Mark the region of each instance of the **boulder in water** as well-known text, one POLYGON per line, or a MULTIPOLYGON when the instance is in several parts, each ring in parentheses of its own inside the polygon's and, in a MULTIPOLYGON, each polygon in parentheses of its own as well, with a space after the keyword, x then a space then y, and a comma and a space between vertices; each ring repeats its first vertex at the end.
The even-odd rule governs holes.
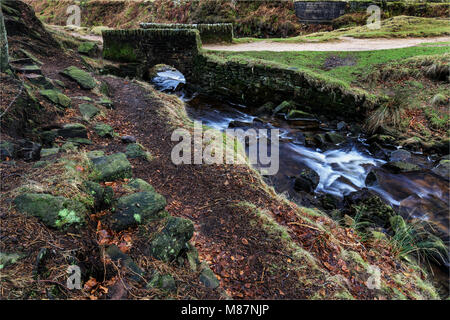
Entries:
POLYGON ((376 158, 384 160, 388 160, 388 157, 389 159, 387 152, 376 142, 372 142, 368 148, 368 149, 372 155, 376 158))
POLYGON ((320 181, 320 178, 318 174, 313 170, 309 168, 304 168, 296 178, 295 176, 294 190, 298 191, 302 191, 310 193, 313 193, 314 191, 317 187, 320 181))
POLYGON ((392 162, 389 162, 383 165, 382 168, 386 169, 394 173, 403 173, 408 172, 419 171, 420 167, 414 164, 404 161, 396 161, 392 162))
POLYGON ((398 150, 393 151, 390 156, 390 161, 393 162, 401 161, 405 161, 411 158, 411 153, 407 151, 402 149, 398 149, 398 150))
POLYGON ((327 141, 331 142, 333 144, 339 144, 345 142, 345 136, 344 138, 341 134, 334 132, 327 132, 325 135, 327 141))
POLYGON ((432 170, 434 173, 448 180, 450 180, 450 160, 441 160, 438 165, 434 168, 432 170))

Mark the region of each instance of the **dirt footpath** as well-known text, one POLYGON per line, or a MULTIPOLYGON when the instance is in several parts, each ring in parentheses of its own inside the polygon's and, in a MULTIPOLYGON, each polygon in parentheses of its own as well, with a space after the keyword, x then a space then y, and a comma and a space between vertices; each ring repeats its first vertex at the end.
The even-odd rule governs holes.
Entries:
POLYGON ((274 42, 269 40, 247 43, 228 45, 203 45, 203 48, 210 50, 233 51, 272 51, 276 52, 293 51, 363 51, 402 48, 409 47, 424 43, 446 42, 450 41, 450 37, 415 38, 387 39, 360 39, 348 37, 341 37, 339 40, 331 42, 325 42, 293 43, 274 42))

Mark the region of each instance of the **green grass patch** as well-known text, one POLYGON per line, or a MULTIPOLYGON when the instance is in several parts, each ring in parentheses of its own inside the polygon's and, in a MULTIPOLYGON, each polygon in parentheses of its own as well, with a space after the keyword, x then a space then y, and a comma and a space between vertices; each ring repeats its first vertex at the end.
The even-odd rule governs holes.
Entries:
POLYGON ((226 59, 238 59, 245 60, 245 58, 269 61, 301 69, 308 69, 318 74, 348 83, 357 85, 361 76, 366 76, 372 72, 377 65, 383 64, 416 56, 443 54, 448 52, 448 48, 439 46, 433 47, 412 47, 396 49, 370 51, 348 52, 319 52, 313 51, 291 52, 253 51, 241 52, 233 52, 211 51, 207 53, 226 59), (326 68, 325 63, 330 57, 335 57, 339 60, 350 58, 354 61, 353 65, 336 66, 331 69, 326 68))

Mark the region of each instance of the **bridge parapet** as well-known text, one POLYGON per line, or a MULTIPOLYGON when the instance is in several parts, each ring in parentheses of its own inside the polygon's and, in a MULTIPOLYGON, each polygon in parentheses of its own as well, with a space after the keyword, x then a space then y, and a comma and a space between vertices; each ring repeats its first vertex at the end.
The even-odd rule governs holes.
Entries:
POLYGON ((232 43, 233 39, 233 25, 230 23, 204 24, 173 24, 151 23, 141 23, 140 26, 144 29, 195 29, 199 30, 202 43, 232 43))
POLYGON ((199 31, 195 29, 137 29, 133 30, 106 30, 102 32, 103 38, 103 57, 108 60, 138 65, 141 74, 134 75, 143 78, 145 70, 157 64, 165 64, 173 66, 182 72, 188 80, 191 74, 196 57, 198 56, 202 45, 200 38, 199 31))

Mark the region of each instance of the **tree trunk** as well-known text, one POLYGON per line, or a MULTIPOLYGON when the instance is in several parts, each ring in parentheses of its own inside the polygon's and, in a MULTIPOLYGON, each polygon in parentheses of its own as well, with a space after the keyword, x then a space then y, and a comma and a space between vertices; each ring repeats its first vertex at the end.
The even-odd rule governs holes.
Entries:
POLYGON ((5 26, 3 13, 1 7, 0 8, 0 71, 3 72, 7 71, 9 68, 9 63, 8 44, 7 35, 5 26))

